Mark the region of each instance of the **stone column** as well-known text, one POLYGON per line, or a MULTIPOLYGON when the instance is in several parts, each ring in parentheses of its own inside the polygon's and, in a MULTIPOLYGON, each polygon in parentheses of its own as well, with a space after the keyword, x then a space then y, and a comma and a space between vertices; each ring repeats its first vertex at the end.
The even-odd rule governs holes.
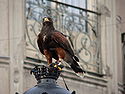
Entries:
POLYGON ((102 6, 103 10, 101 11, 102 13, 102 17, 101 22, 102 20, 101 24, 102 22, 101 26, 102 30, 101 32, 102 36, 102 57, 103 61, 102 59, 104 66, 105 64, 107 77, 108 82, 107 86, 108 90, 108 93, 106 94, 118 94, 118 87, 117 83, 118 85, 117 76, 117 66, 118 60, 117 55, 118 57, 117 50, 117 35, 116 24, 115 26, 116 22, 116 9, 115 2, 117 1, 113 0, 103 0, 103 8, 102 6))
POLYGON ((9 43, 9 48, 10 64, 10 71, 9 75, 10 79, 10 93, 8 94, 15 94, 15 92, 19 92, 17 93, 22 94, 23 92, 23 68, 24 52, 24 42, 25 44, 24 35, 24 24, 25 26, 24 21, 25 9, 24 11, 25 7, 24 0, 9 0, 8 7, 9 12, 8 15, 8 20, 9 18, 8 23, 9 23, 8 27, 9 43))

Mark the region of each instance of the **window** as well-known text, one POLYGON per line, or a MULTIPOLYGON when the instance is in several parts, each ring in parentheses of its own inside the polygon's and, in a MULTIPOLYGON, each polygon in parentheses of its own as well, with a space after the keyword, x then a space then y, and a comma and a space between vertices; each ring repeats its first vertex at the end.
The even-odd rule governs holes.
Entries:
POLYGON ((99 15, 97 5, 98 5, 97 0, 26 0, 26 10, 27 34, 27 49, 28 49, 27 53, 30 53, 31 51, 36 54, 35 55, 34 57, 39 59, 46 60, 41 55, 38 50, 36 42, 37 36, 37 35, 40 31, 42 26, 41 21, 42 23, 42 17, 47 16, 48 16, 52 17, 54 21, 54 25, 56 29, 62 32, 67 35, 70 42, 74 50, 76 55, 79 57, 80 61, 80 65, 87 71, 95 73, 101 73, 101 62, 100 39, 100 35, 98 31, 98 21, 99 15))

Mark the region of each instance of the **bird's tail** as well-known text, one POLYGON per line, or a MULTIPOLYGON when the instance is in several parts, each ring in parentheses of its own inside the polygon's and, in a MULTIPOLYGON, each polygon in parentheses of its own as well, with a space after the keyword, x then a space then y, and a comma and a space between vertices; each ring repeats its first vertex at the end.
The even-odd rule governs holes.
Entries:
POLYGON ((78 73, 83 74, 86 72, 83 70, 82 69, 77 62, 79 62, 79 60, 76 56, 72 56, 67 53, 64 59, 64 61, 66 61, 70 66, 73 71, 77 74, 80 74, 78 73))
POLYGON ((83 73, 84 72, 80 67, 76 60, 73 59, 73 61, 70 66, 71 66, 71 68, 75 71, 73 72, 79 73, 83 73))
POLYGON ((78 76, 81 78, 84 78, 85 74, 85 71, 81 68, 80 67, 78 63, 74 60, 73 61, 71 65, 70 65, 73 70, 76 74, 78 76))

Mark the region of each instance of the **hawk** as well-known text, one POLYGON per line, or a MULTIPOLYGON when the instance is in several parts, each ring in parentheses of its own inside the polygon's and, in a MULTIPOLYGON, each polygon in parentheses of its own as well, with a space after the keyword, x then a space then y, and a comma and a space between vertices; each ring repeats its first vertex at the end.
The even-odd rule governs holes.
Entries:
POLYGON ((37 41, 40 52, 46 57, 48 64, 51 64, 52 62, 52 58, 54 58, 57 62, 61 62, 63 60, 69 64, 75 73, 83 73, 83 70, 82 70, 77 62, 79 62, 79 60, 75 55, 65 35, 62 33, 58 31, 54 28, 52 19, 49 17, 44 17, 43 20, 43 26, 40 33, 39 33, 37 41))

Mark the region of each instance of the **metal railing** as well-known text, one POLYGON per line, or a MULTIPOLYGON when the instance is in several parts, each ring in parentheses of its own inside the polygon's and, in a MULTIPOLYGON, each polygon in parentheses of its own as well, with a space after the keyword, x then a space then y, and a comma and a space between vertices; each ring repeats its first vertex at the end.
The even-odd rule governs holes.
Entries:
POLYGON ((86 9, 75 6, 60 2, 51 0, 26 0, 26 25, 27 33, 26 31, 27 39, 27 43, 29 47, 34 48, 32 49, 36 51, 37 58, 42 59, 38 50, 36 42, 37 36, 40 31, 42 27, 42 18, 46 16, 52 17, 53 19, 54 25, 56 29, 68 36, 68 38, 74 50, 76 55, 79 57, 81 66, 86 70, 89 71, 97 73, 101 73, 102 72, 101 65, 102 67, 101 60, 100 39, 100 35, 98 31, 98 19, 101 14, 96 11, 88 10, 87 7, 85 8, 86 9))

